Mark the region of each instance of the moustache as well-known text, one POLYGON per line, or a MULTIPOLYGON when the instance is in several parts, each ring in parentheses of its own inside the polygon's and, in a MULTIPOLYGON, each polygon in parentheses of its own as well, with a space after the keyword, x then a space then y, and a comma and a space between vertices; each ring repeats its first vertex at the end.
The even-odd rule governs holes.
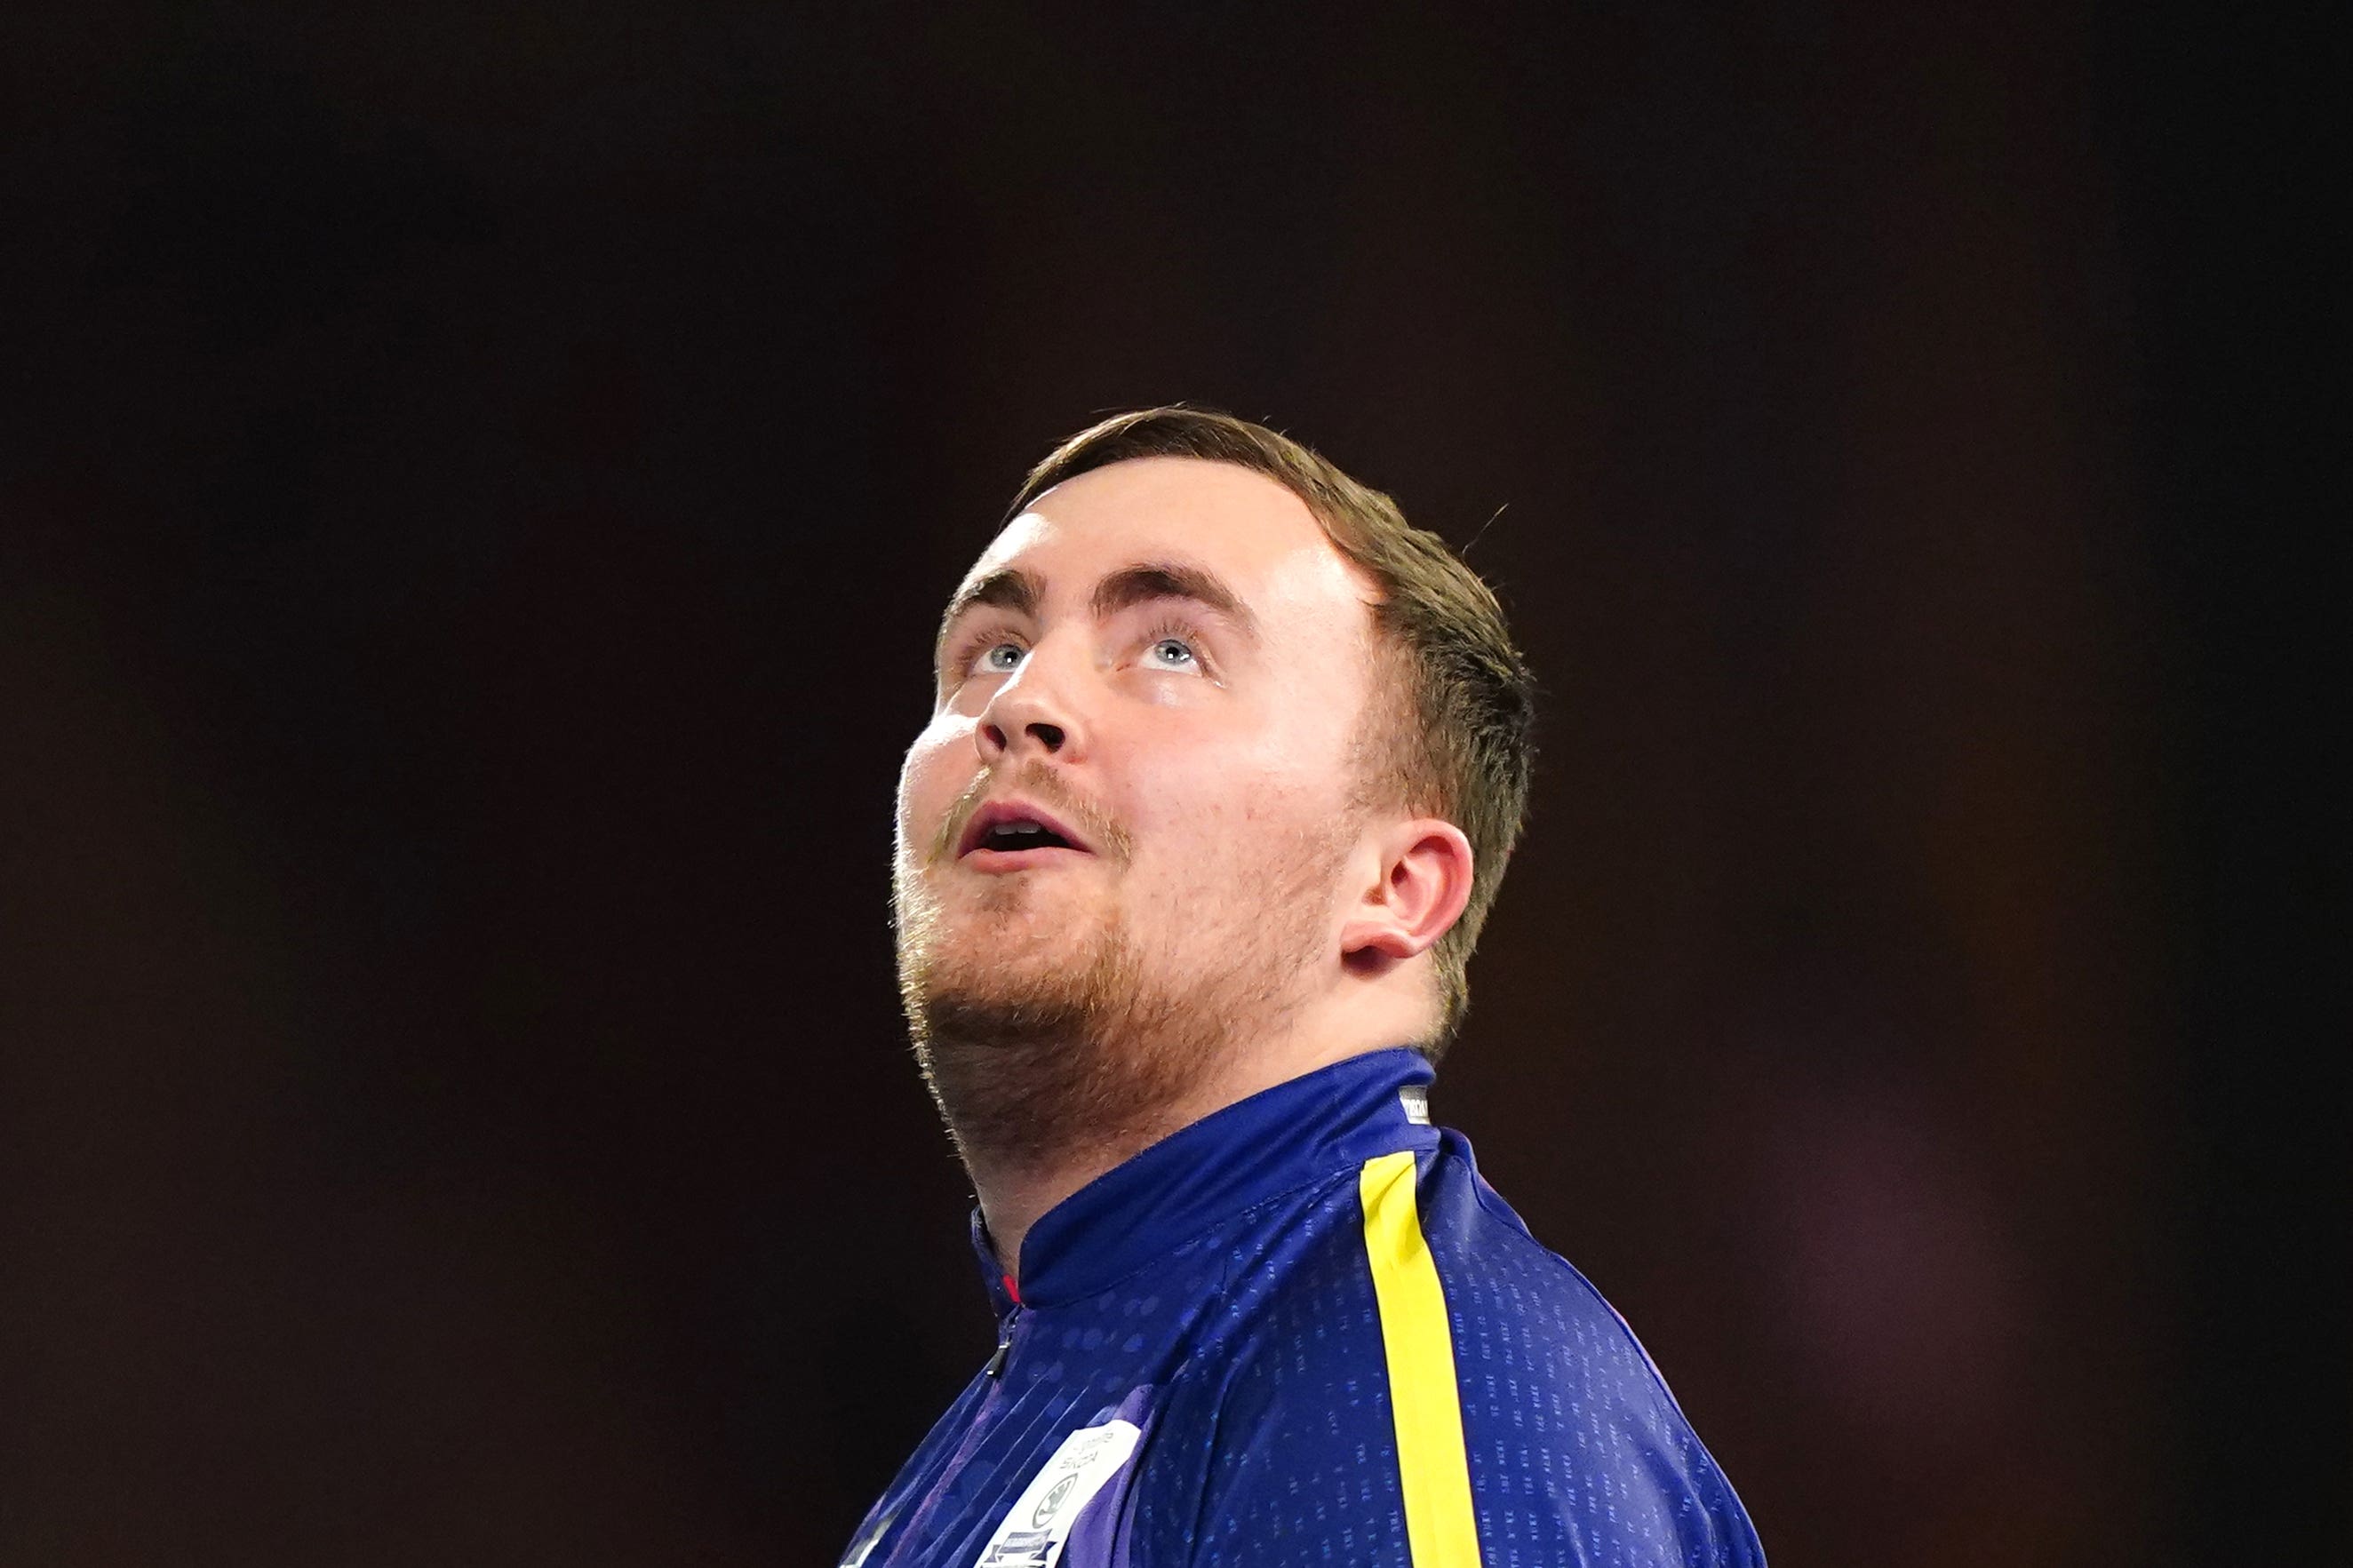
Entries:
POLYGON ((992 795, 1010 793, 1023 795, 1062 816, 1093 850, 1118 865, 1125 865, 1133 855, 1133 837, 1108 815, 1069 785, 1056 771, 1034 760, 1027 761, 1009 777, 997 769, 984 770, 952 805, 930 847, 925 865, 935 865, 953 859, 967 824, 992 795))

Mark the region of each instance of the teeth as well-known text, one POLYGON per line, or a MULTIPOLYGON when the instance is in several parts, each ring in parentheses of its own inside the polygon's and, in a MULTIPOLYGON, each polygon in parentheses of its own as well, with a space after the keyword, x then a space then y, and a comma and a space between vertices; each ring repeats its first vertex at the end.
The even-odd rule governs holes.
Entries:
POLYGON ((1049 839, 1060 843, 1060 836, 1034 819, 1020 818, 994 823, 984 834, 983 843, 1005 849, 1027 848, 1049 839))

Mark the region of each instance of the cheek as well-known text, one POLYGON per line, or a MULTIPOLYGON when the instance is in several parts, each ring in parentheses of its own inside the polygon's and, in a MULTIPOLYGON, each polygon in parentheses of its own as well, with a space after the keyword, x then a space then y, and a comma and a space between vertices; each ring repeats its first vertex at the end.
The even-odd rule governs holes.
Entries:
POLYGON ((1329 758, 1298 743, 1300 737, 1230 731, 1162 738, 1178 742, 1137 749, 1133 766, 1125 771, 1118 805, 1123 821, 1135 830, 1141 846, 1165 849, 1168 873, 1190 886, 1232 879, 1240 868, 1296 842, 1303 828, 1322 829, 1333 820, 1342 800, 1329 758))
POLYGON ((978 757, 970 739, 971 722, 949 712, 934 720, 913 742, 902 765, 897 803, 897 827, 901 845, 923 842, 978 771, 978 757))
POLYGON ((1227 823, 1297 819, 1302 814, 1325 811, 1346 755, 1346 722, 1325 703, 1300 702, 1192 719, 1156 714, 1148 721, 1153 728, 1136 751, 1139 780, 1147 783, 1145 794, 1227 823))

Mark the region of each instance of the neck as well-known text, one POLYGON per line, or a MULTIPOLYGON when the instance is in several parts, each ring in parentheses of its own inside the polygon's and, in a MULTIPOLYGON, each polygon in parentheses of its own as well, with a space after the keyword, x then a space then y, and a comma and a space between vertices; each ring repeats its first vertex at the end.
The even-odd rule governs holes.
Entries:
POLYGON ((931 1077, 972 1180, 998 1266, 1018 1283, 1022 1240, 1039 1219, 1085 1185, 1169 1135, 1239 1100, 1343 1059, 1419 1039, 1425 1005, 1399 1007, 1394 998, 1345 991, 1277 1028, 1201 1053, 1199 1038, 1125 1042, 1115 1050, 1073 1050, 1058 1041, 1031 1058, 1022 1046, 986 1048, 990 1102, 1018 1094, 1027 1100, 1021 1136, 1012 1137, 942 1079, 962 1079, 960 1049, 934 1041, 927 1053, 931 1077), (1197 1071, 1151 1083, 1156 1066, 1187 1061, 1197 1071), (1109 1090, 1123 1085, 1144 1089, 1117 1115, 1109 1090), (1097 1056, 1096 1071, 1071 1074, 1067 1064, 1097 1056), (1060 1070, 1023 1072, 1049 1063, 1060 1070))

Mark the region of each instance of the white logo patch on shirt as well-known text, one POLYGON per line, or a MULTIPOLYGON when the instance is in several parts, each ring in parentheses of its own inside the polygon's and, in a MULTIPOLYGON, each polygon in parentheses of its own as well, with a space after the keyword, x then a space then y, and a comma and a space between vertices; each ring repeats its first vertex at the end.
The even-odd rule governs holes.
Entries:
POLYGON ((1129 1459, 1142 1434, 1138 1426, 1116 1418, 1103 1425, 1073 1431, 1060 1445, 1016 1500, 975 1562, 975 1568, 1053 1568, 1082 1509, 1129 1459))
POLYGON ((1409 1122, 1418 1125, 1429 1125, 1428 1087, 1424 1085, 1408 1085, 1399 1090, 1400 1103, 1409 1122))

